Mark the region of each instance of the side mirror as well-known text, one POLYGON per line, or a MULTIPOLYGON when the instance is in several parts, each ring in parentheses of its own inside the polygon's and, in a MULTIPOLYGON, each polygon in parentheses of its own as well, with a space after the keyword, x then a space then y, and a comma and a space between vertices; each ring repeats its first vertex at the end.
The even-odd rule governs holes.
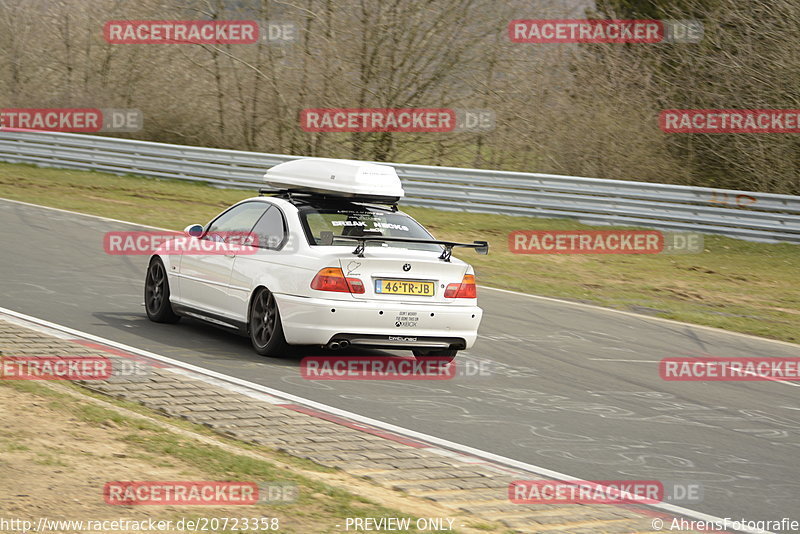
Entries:
POLYGON ((320 234, 319 245, 325 246, 329 246, 333 244, 334 238, 333 232, 329 231, 321 231, 320 234))
POLYGON ((489 251, 489 245, 487 241, 475 241, 473 242, 477 245, 475 249, 478 254, 481 255, 487 255, 489 251))
POLYGON ((203 235, 204 229, 203 225, 197 224, 187 226, 184 230, 184 233, 189 236, 194 237, 199 237, 203 235))

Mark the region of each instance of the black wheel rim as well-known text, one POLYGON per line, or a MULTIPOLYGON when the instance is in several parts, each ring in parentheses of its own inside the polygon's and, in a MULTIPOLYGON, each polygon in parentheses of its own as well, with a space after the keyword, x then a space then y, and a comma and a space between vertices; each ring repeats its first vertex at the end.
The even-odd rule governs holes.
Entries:
POLYGON ((160 310, 165 297, 166 289, 166 275, 162 264, 158 262, 154 262, 148 270, 146 289, 146 302, 149 313, 156 314, 160 310))
POLYGON ((256 344, 260 347, 265 347, 271 340, 275 330, 277 315, 277 307, 273 295, 267 291, 261 291, 257 296, 255 300, 251 317, 251 333, 256 344))

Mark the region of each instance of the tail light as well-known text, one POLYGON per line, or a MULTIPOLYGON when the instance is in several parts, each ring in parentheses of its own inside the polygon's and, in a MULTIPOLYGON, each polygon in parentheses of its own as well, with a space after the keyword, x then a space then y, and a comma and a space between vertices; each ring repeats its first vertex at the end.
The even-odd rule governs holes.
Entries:
POLYGON ((471 274, 465 274, 461 283, 454 283, 448 284, 444 294, 444 298, 477 298, 477 291, 475 279, 475 276, 471 274))
POLYGON ((357 278, 346 278, 340 268, 328 267, 322 269, 316 274, 311 283, 311 288, 317 290, 323 291, 342 292, 357 294, 362 294, 366 291, 361 280, 357 278))

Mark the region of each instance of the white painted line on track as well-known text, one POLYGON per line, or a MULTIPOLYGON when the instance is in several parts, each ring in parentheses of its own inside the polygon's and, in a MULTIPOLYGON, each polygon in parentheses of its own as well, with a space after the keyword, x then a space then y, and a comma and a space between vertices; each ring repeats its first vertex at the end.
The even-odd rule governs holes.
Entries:
POLYGON ((577 302, 519 292, 516 291, 485 286, 479 284, 478 287, 489 290, 506 293, 528 298, 541 300, 568 305, 568 306, 584 308, 591 310, 624 315, 642 320, 666 323, 677 326, 689 327, 695 329, 700 329, 721 334, 747 338, 754 340, 775 343, 791 347, 796 349, 800 348, 800 344, 770 339, 752 335, 708 326, 689 323, 663 318, 639 314, 632 312, 577 302))
MULTIPOLYGON (((467 455, 483 459, 504 466, 565 482, 581 482, 583 479, 471 447, 374 419, 255 383, 250 382, 124 344, 4 308, 0 307, 0 315, 17 319, 16 324, 24 322, 26 327, 46 333, 54 330, 158 361, 186 371, 190 371, 192 377, 204 380, 212 378, 218 386, 228 388, 233 384, 240 392, 241 388, 267 395, 258 397, 270 401, 276 397, 367 425, 432 444, 467 455)), ((665 512, 708 522, 722 523, 724 519, 667 503, 641 504, 665 512)), ((747 528, 740 531, 752 534, 775 534, 761 530, 747 528)))
MULTIPOLYGON (((660 363, 660 360, 646 360, 624 359, 587 358, 591 361, 615 362, 628 363, 660 363)), ((763 377, 763 381, 768 381, 775 382, 794 387, 800 387, 800 383, 788 381, 770 377, 763 377)), ((698 361, 698 364, 712 364, 702 361, 698 361)), ((758 376, 754 373, 746 373, 752 376, 758 376)), ((726 381, 724 380, 708 380, 711 381, 726 381)), ((728 380, 731 382, 739 382, 734 380, 728 380)))
POLYGON ((68 214, 76 215, 123 224, 159 230, 176 231, 150 225, 122 220, 74 211, 57 208, 15 200, 0 197, 0 200, 7 202, 55 211, 68 214))
POLYGON ((647 360, 625 359, 617 359, 595 358, 588 358, 588 360, 593 361, 617 362, 632 363, 660 363, 660 360, 647 360))
MULTIPOLYGON (((762 376, 762 379, 765 381, 775 382, 790 386, 796 387, 800 387, 800 384, 793 382, 779 379, 771 377, 766 377, 762 376)), ((715 362, 698 361, 697 364, 700 365, 713 365, 715 362)), ((760 376, 756 373, 752 372, 744 372, 742 373, 751 376, 760 376)), ((725 380, 708 380, 711 381, 727 381, 725 380)))

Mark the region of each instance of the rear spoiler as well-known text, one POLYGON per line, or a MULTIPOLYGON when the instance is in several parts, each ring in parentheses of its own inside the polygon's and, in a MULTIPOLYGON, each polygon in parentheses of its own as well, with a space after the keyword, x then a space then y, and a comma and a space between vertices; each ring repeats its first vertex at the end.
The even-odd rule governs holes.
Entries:
POLYGON ((342 239, 356 241, 357 245, 353 252, 356 256, 364 257, 365 246, 367 241, 380 242, 397 242, 431 244, 436 244, 444 246, 444 250, 438 259, 449 262, 454 247, 474 248, 478 254, 484 255, 488 254, 489 245, 487 241, 475 241, 472 243, 462 243, 450 241, 420 238, 384 236, 334 236, 333 232, 323 231, 320 236, 320 245, 331 245, 334 239, 342 239))

